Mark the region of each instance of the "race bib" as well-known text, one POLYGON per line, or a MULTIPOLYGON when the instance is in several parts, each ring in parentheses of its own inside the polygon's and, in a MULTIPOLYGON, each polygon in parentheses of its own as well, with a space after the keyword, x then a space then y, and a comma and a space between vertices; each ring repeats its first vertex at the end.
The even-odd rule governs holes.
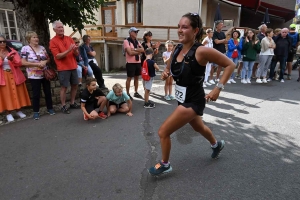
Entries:
POLYGON ((179 87, 176 83, 175 88, 175 97, 178 102, 183 103, 184 103, 186 96, 186 89, 188 88, 180 86, 179 87))

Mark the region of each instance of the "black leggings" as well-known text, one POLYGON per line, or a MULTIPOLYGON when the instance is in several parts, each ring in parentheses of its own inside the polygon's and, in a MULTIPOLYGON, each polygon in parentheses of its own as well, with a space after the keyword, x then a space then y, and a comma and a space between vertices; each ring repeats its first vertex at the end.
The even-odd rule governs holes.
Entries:
POLYGON ((96 65, 97 64, 93 62, 93 61, 92 59, 89 63, 90 67, 92 68, 93 72, 94 75, 97 80, 97 82, 100 88, 106 87, 105 86, 104 81, 101 68, 96 65))
POLYGON ((42 79, 29 79, 32 87, 32 92, 33 96, 32 97, 33 107, 33 111, 35 112, 39 112, 40 106, 40 99, 41 89, 41 85, 43 86, 43 90, 45 95, 45 99, 47 107, 47 109, 53 109, 52 102, 52 97, 51 92, 50 81, 49 81, 44 78, 42 79))

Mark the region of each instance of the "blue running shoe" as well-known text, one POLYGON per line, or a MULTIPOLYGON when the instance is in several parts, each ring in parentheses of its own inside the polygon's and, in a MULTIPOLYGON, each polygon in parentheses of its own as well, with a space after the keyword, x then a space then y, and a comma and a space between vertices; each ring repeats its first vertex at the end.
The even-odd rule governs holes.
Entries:
POLYGON ((53 109, 49 109, 48 108, 47 113, 49 113, 49 115, 55 115, 55 113, 53 109))
POLYGON ((212 158, 217 159, 221 151, 224 147, 225 145, 225 141, 223 140, 219 141, 218 142, 218 146, 216 148, 212 148, 213 152, 211 156, 212 158))
POLYGON ((34 112, 33 114, 33 118, 34 120, 38 120, 40 116, 39 113, 40 112, 34 112))
POLYGON ((161 161, 153 167, 149 168, 148 170, 149 174, 151 174, 153 176, 157 176, 168 173, 172 171, 172 168, 170 164, 167 166, 165 166, 161 161))

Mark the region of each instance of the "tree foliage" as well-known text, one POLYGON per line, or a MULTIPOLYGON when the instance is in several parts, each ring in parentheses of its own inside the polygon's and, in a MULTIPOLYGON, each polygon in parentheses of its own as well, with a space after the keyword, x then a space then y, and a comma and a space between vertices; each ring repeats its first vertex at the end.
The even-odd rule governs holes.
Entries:
POLYGON ((44 17, 44 19, 35 19, 35 21, 42 20, 47 20, 47 19, 51 22, 58 20, 62 21, 63 23, 68 25, 74 29, 82 30, 84 28, 84 24, 95 24, 96 20, 94 12, 99 9, 102 4, 109 0, 5 0, 13 3, 16 9, 29 9, 30 13, 34 16, 41 16, 41 13, 44 17))

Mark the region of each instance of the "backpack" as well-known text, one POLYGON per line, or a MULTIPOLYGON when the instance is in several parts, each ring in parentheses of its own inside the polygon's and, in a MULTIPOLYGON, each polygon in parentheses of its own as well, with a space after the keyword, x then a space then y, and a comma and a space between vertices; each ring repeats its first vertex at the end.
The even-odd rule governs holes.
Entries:
POLYGON ((288 34, 290 37, 292 41, 292 47, 296 47, 297 46, 297 42, 298 38, 299 37, 297 32, 296 31, 294 35, 288 34))
MULTIPOLYGON (((124 43, 123 41, 122 48, 122 53, 124 57, 126 55, 126 51, 124 47, 124 43)), ((128 40, 129 37, 128 37, 123 40, 127 40, 130 47, 130 40, 128 40)))
POLYGON ((146 59, 143 63, 141 71, 141 75, 143 80, 145 81, 149 81, 150 79, 149 73, 148 70, 148 64, 146 59))

